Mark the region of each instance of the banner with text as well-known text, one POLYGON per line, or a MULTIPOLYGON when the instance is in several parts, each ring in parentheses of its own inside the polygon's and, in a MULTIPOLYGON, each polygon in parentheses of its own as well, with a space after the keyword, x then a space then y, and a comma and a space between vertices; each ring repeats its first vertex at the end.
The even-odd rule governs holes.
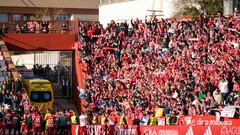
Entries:
MULTIPOLYGON (((131 126, 120 127, 118 126, 110 126, 92 125, 88 125, 86 128, 87 132, 86 130, 87 135, 239 135, 240 133, 240 126, 235 125, 231 126, 131 126)), ((72 128, 72 135, 82 135, 79 125, 73 125, 72 128)))

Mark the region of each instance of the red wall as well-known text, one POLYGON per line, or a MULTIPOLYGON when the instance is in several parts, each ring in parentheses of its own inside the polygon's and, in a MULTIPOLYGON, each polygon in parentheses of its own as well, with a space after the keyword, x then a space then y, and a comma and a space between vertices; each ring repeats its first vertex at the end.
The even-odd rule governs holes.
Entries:
MULTIPOLYGON (((74 47, 75 51, 75 73, 76 79, 73 81, 75 81, 74 85, 75 83, 75 88, 79 87, 80 88, 85 89, 84 80, 84 76, 82 70, 82 64, 80 60, 79 59, 78 43, 75 43, 74 47)), ((73 95, 76 107, 79 113, 80 112, 84 112, 86 109, 87 108, 83 107, 87 105, 85 100, 80 99, 79 96, 79 92, 76 88, 74 92, 73 90, 73 95)))
POLYGON ((30 51, 37 50, 35 51, 40 50, 40 51, 45 50, 49 51, 56 50, 60 51, 61 50, 72 50, 72 48, 74 44, 76 37, 75 39, 75 34, 23 34, 7 33, 9 34, 5 34, 4 42, 6 43, 9 50, 11 51, 28 50, 30 51))

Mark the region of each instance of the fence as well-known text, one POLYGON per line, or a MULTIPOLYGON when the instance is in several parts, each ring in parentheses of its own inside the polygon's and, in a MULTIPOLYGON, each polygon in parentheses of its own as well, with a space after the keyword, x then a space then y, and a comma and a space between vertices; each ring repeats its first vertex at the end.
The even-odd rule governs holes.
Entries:
MULTIPOLYGON (((54 34, 58 33, 67 34, 76 34, 78 28, 77 25, 78 21, 62 21, 58 20, 60 21, 48 21, 49 25, 48 26, 49 30, 48 34, 54 34), (68 28, 67 30, 63 30, 62 28, 63 24, 67 24, 68 28)), ((42 30, 42 25, 41 27, 42 21, 34 21, 35 28, 34 32, 30 32, 26 31, 25 33, 43 33, 42 30)), ((6 25, 8 28, 7 32, 10 33, 15 33, 16 31, 16 24, 6 24, 6 25)), ((20 25, 21 28, 25 23, 23 22, 18 24, 20 25)))

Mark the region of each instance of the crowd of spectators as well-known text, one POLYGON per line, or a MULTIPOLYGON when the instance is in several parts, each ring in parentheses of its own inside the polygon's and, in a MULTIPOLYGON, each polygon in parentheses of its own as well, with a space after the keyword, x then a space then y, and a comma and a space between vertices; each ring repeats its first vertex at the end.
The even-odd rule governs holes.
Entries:
POLYGON ((21 27, 19 24, 17 24, 15 30, 16 28, 16 33, 36 33, 36 31, 37 29, 41 31, 41 33, 48 33, 49 31, 49 25, 48 21, 44 20, 43 21, 39 22, 41 23, 33 21, 29 21, 25 22, 21 27))
POLYGON ((192 116, 197 115, 215 115, 215 113, 221 111, 224 106, 232 105, 236 107, 236 111, 235 115, 239 117, 239 109, 240 99, 239 95, 240 85, 240 59, 239 55, 240 33, 240 23, 239 18, 229 17, 225 17, 220 13, 217 18, 203 15, 197 18, 187 19, 158 19, 155 17, 144 20, 137 19, 118 23, 112 20, 105 28, 99 22, 81 23, 79 28, 80 42, 79 50, 80 54, 79 59, 83 64, 82 70, 85 75, 85 92, 83 97, 87 103, 86 110, 89 115, 98 114, 119 115, 124 114, 131 115, 149 115, 154 114, 156 108, 164 108, 164 114, 173 116, 184 115, 192 116))
POLYGON ((43 65, 35 64, 32 69, 33 73, 34 76, 37 77, 43 78, 48 80, 52 83, 55 84, 60 83, 60 85, 67 85, 67 81, 70 73, 69 73, 70 71, 68 70, 70 70, 68 66, 60 65, 62 64, 54 66, 53 69, 48 65, 50 64, 48 64, 44 67, 43 65))
MULTIPOLYGON (((25 22, 21 27, 18 23, 15 28, 16 33, 49 33, 50 29, 50 25, 54 25, 54 23, 49 23, 49 22, 45 20, 41 21, 31 21, 33 20, 25 22)), ((63 22, 61 26, 57 27, 58 26, 53 26, 51 27, 56 27, 58 28, 53 30, 55 31, 59 30, 63 34, 69 31, 69 26, 68 22, 63 22)))

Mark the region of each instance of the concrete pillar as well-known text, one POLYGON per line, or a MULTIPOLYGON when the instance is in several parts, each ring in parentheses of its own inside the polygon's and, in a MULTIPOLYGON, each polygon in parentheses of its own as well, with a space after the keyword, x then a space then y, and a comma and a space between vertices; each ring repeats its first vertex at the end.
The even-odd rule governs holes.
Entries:
POLYGON ((233 1, 235 0, 224 0, 224 15, 232 15, 233 13, 233 1))

